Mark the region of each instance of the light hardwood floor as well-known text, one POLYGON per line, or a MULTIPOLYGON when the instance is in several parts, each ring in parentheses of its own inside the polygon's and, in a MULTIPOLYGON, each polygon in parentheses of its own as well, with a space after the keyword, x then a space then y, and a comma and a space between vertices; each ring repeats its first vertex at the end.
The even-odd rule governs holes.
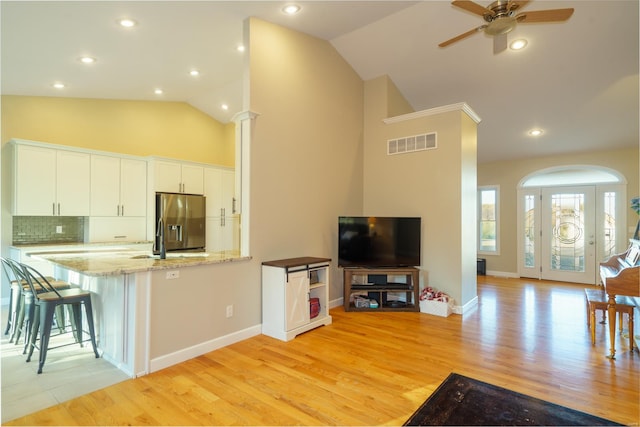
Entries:
POLYGON ((332 310, 333 324, 308 332, 287 343, 264 336, 255 337, 141 378, 128 380, 10 422, 6 425, 401 425, 452 371, 622 423, 636 425, 640 422, 640 354, 629 350, 628 340, 618 336, 617 360, 606 359, 608 348, 607 325, 597 324, 597 346, 592 346, 587 328, 583 285, 578 285, 488 277, 478 277, 479 306, 464 316, 455 315, 445 318, 418 313, 394 312, 346 312, 340 307, 332 310))

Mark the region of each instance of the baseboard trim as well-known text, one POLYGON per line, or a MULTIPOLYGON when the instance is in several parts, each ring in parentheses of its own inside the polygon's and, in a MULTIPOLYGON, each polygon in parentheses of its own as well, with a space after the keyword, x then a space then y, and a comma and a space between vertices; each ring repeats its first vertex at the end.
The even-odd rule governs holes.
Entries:
POLYGON ((454 306, 452 311, 455 314, 463 315, 471 310, 477 306, 478 304, 479 299, 477 295, 465 304, 463 306, 457 305, 454 306))
POLYGON ((157 371, 191 359, 207 353, 235 343, 261 334, 262 325, 256 325, 240 331, 189 347, 176 352, 161 356, 150 360, 149 369, 149 373, 157 371))
POLYGON ((487 276, 505 277, 508 278, 518 278, 521 276, 517 273, 488 270, 486 273, 487 276))

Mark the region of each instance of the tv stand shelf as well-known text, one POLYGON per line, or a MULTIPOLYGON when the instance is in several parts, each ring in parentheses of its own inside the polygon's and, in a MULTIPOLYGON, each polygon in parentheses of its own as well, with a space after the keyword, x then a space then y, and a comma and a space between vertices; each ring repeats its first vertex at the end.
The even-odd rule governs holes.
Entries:
POLYGON ((343 272, 344 286, 344 311, 419 311, 419 270, 414 267, 403 267, 401 268, 345 268, 343 272), (366 307, 356 307, 353 295, 362 295, 368 299, 375 299, 378 304, 378 308, 366 307), (396 281, 403 276, 404 282, 396 281))

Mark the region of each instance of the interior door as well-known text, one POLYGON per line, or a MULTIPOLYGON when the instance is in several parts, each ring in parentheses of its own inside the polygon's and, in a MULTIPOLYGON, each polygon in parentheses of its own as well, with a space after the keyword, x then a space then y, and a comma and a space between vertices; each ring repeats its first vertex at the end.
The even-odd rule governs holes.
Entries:
POLYGON ((541 208, 542 216, 541 251, 541 279, 592 284, 596 283, 595 265, 596 261, 595 198, 595 186, 573 186, 571 187, 551 187, 542 189, 542 199, 541 208))

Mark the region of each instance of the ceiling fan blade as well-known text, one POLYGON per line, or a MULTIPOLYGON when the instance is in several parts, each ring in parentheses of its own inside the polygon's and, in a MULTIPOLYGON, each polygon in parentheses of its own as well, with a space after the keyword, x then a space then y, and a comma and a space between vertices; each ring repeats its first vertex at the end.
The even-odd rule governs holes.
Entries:
POLYGON ((493 36, 493 54, 497 54, 507 49, 508 42, 507 37, 507 33, 503 33, 505 34, 501 34, 493 36))
POLYGON ((480 31, 486 27, 486 25, 481 25, 483 26, 478 27, 466 32, 446 41, 439 44, 438 46, 442 48, 447 46, 453 43, 468 37, 479 31, 480 31))
POLYGON ((453 0, 452 5, 456 6, 478 15, 483 16, 487 14, 494 15, 493 11, 482 6, 472 1, 468 0, 453 0))
POLYGON ((574 8, 568 8, 564 9, 541 10, 537 11, 523 12, 517 15, 516 18, 519 23, 529 23, 552 22, 564 21, 570 18, 574 12, 574 8))

